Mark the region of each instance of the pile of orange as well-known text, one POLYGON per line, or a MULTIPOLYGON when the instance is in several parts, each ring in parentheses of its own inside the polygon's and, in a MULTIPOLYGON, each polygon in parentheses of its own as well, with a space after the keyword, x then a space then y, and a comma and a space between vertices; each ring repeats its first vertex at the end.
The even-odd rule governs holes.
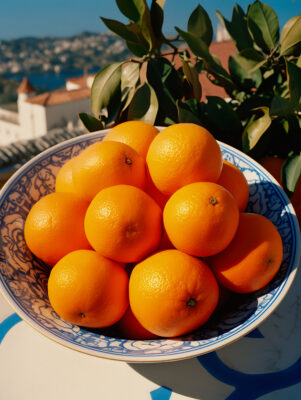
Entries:
POLYGON ((174 337, 191 332, 206 322, 218 307, 221 287, 237 293, 248 293, 261 289, 275 276, 282 262, 282 240, 275 226, 263 216, 244 212, 248 201, 249 189, 246 178, 236 166, 223 160, 219 144, 207 130, 195 124, 176 124, 159 131, 147 122, 129 121, 112 128, 102 141, 92 144, 65 164, 59 171, 56 178, 55 192, 40 199, 31 209, 26 219, 24 231, 26 243, 34 254, 52 267, 48 283, 49 302, 60 317, 71 323, 93 328, 101 328, 114 325, 125 338, 142 339, 157 337, 174 337))

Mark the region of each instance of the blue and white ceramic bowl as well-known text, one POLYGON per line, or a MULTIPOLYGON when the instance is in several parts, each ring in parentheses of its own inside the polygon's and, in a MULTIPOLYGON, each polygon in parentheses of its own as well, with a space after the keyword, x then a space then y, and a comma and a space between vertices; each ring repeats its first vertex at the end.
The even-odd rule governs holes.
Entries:
POLYGON ((236 340, 250 332, 272 313, 287 293, 295 275, 300 255, 300 239, 298 223, 293 209, 287 197, 274 179, 258 164, 246 155, 227 145, 220 143, 224 158, 238 166, 244 173, 250 185, 250 193, 248 211, 262 214, 271 220, 280 232, 284 246, 284 256, 281 268, 274 280, 264 289, 249 295, 236 295, 228 308, 223 310, 197 331, 182 338, 150 340, 126 340, 115 337, 111 334, 74 326, 60 319, 50 306, 47 294, 47 283, 49 268, 30 253, 24 241, 23 229, 26 217, 33 204, 43 196, 54 191, 55 177, 59 169, 67 160, 76 155, 84 148, 96 141, 102 140, 107 131, 102 131, 77 137, 52 147, 31 160, 15 173, 2 189, 0 196, 0 288, 4 296, 19 315, 35 329, 56 342, 83 353, 105 358, 130 362, 158 362, 184 359, 215 350, 236 340))

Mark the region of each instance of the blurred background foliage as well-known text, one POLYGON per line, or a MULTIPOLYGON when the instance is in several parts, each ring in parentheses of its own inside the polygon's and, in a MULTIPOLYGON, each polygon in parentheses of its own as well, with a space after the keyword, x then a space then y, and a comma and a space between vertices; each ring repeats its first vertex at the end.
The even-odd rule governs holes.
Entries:
POLYGON ((277 156, 285 159, 282 169, 282 183, 289 196, 294 192, 300 175, 301 165, 301 14, 286 22, 280 33, 278 16, 269 5, 257 0, 248 6, 246 13, 237 3, 234 7, 231 20, 227 20, 220 12, 216 13, 238 49, 234 57, 230 56, 226 70, 217 56, 211 53, 209 47, 213 39, 213 29, 211 21, 205 9, 199 4, 191 13, 185 31, 175 27, 175 36, 166 37, 162 32, 165 0, 152 0, 150 8, 144 0, 116 0, 119 9, 129 20, 127 25, 116 20, 100 17, 106 26, 125 41, 129 50, 134 54, 133 58, 109 64, 97 73, 90 94, 93 115, 80 114, 80 118, 89 131, 103 129, 126 120, 143 120, 159 126, 164 126, 180 122, 192 122, 206 127, 216 138, 241 150, 258 160, 266 156, 277 156), (229 97, 225 99, 212 95, 202 102, 202 89, 199 79, 199 73, 204 73, 211 82, 224 88, 229 97), (175 67, 175 57, 180 58, 180 67, 175 67))

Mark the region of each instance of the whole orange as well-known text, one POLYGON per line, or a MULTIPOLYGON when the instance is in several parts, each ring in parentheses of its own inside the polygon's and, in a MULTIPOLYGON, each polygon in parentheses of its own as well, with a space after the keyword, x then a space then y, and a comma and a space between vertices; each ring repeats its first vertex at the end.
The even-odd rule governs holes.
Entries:
POLYGON ((209 258, 208 261, 213 270, 218 281, 225 287, 232 291, 240 293, 249 293, 261 289, 271 281, 278 271, 282 262, 283 252, 282 240, 278 231, 271 221, 262 215, 247 213, 241 213, 238 230, 233 240, 225 250, 218 254, 209 258))
POLYGON ((210 182, 197 182, 183 187, 174 193, 167 202, 163 212, 163 216, 164 226, 171 243, 178 249, 189 254, 200 257, 204 257, 218 253, 228 246, 234 236, 238 226, 239 218, 239 211, 236 202, 230 192, 218 184, 210 182))
POLYGON ((152 125, 146 122, 142 121, 127 121, 113 127, 106 135, 104 138, 104 140, 116 141, 124 143, 131 147, 140 155, 145 159, 147 154, 148 149, 150 144, 157 134, 158 134, 159 130, 152 125))
POLYGON ((218 302, 219 290, 216 280, 210 269, 203 261, 177 250, 166 250, 152 255, 135 266, 130 277, 129 290, 130 305, 135 316, 144 328, 159 336, 168 337, 173 337, 186 334, 194 330, 206 322, 213 312, 218 302))
POLYGON ((125 338, 130 339, 138 340, 149 339, 153 339, 157 337, 158 336, 150 332, 142 326, 134 315, 130 307, 131 306, 129 306, 127 311, 122 318, 118 321, 117 326, 119 330, 125 338))
POLYGON ((76 158, 72 158, 66 162, 60 169, 56 177, 55 186, 55 191, 58 192, 67 192, 76 193, 76 191, 73 182, 73 177, 72 170, 75 159, 76 158))
POLYGON ((142 157, 137 154, 135 150, 123 143, 111 141, 105 141, 92 144, 80 153, 75 159, 72 170, 74 186, 77 193, 83 197, 90 201, 99 191, 107 187, 120 184, 127 184, 143 188, 145 184, 145 163, 142 157))
POLYGON ((248 202, 249 192, 249 187, 248 182, 244 175, 239 168, 234 165, 228 161, 224 160, 221 175, 216 183, 222 186, 228 190, 232 195, 236 201, 239 209, 242 213, 245 210, 248 202))
POLYGON ((77 250, 66 255, 55 265, 51 271, 48 283, 48 293, 50 302, 53 308, 61 318, 70 323, 87 327, 96 328, 106 327, 115 324, 124 314, 128 306, 128 278, 126 272, 119 264, 108 259, 91 250, 77 250))
POLYGON ((25 222, 24 233, 26 243, 30 250, 34 254, 45 262, 52 266, 61 258, 68 253, 74 250, 81 249, 90 249, 91 247, 85 235, 84 228, 84 221, 85 215, 88 205, 87 201, 72 193, 52 193, 45 196, 35 203, 29 212, 25 222))
POLYGON ((212 135, 204 127, 189 123, 178 123, 170 126, 162 130, 151 143, 147 156, 147 163, 151 177, 156 187, 165 194, 170 195, 181 187, 194 182, 203 181, 210 181, 214 182, 218 180, 222 169, 222 154, 219 145, 212 135))
POLYGON ((157 248, 161 237, 162 229, 162 212, 160 208, 153 199, 140 189, 133 186, 125 185, 117 185, 102 190, 93 199, 88 208, 85 219, 85 231, 88 239, 93 248, 101 254, 116 261, 125 263, 136 262, 140 260, 149 253, 157 248))

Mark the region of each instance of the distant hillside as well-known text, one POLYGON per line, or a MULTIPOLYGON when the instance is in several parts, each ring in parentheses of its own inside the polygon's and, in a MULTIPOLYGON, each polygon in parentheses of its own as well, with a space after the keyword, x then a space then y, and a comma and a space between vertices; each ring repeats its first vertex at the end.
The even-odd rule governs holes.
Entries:
POLYGON ((0 105, 3 104, 13 103, 17 101, 17 95, 16 91, 20 83, 17 81, 12 79, 8 80, 1 78, 0 79, 0 105))
POLYGON ((0 40, 0 75, 21 73, 30 74, 56 72, 66 72, 86 69, 90 70, 100 68, 111 62, 124 59, 129 53, 123 41, 113 34, 107 33, 101 33, 83 32, 79 34, 67 37, 29 37, 11 40, 0 40))

